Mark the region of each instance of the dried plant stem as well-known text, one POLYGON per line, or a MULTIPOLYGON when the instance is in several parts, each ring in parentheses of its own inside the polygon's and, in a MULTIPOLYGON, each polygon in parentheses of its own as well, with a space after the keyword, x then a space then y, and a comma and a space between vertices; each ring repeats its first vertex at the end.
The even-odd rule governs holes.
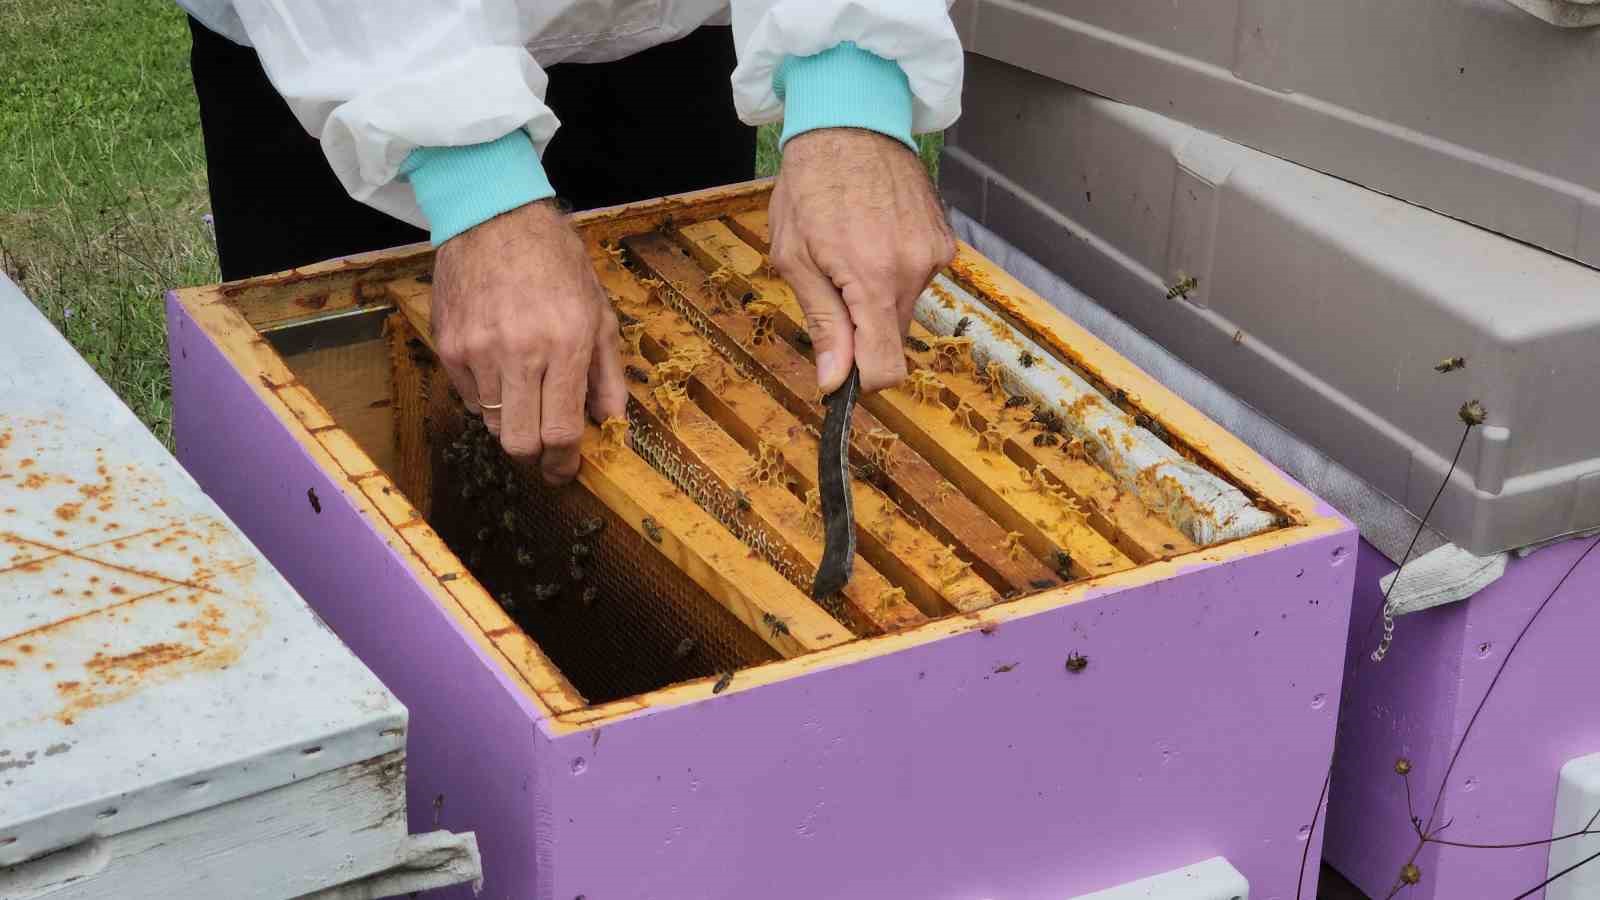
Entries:
POLYGON ((1382 662, 1392 644, 1394 629, 1394 611, 1390 605, 1390 596, 1399 582, 1404 569, 1419 538, 1459 463, 1466 441, 1474 426, 1469 424, 1464 429, 1451 463, 1439 487, 1426 510, 1399 564, 1399 568, 1384 595, 1381 610, 1384 632, 1379 645, 1370 656, 1374 662, 1382 662))

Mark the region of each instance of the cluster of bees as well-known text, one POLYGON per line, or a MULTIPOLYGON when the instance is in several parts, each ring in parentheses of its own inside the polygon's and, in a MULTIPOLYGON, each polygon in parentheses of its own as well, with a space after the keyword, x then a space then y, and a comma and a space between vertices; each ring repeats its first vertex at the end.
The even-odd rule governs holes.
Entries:
MULTIPOLYGON (((474 573, 501 590, 491 592, 502 608, 519 622, 536 610, 551 612, 576 606, 586 609, 593 606, 601 592, 592 575, 598 540, 607 528, 607 519, 597 516, 576 519, 554 542, 548 532, 535 534, 520 509, 530 498, 520 476, 501 451, 498 442, 478 418, 469 418, 463 431, 441 453, 467 519, 451 531, 462 538, 449 541, 474 573)), ((674 667, 696 658, 702 649, 698 638, 685 636, 673 644, 665 662, 674 667)), ((663 528, 648 516, 640 523, 645 538, 659 545, 664 539, 663 528)), ((761 623, 775 637, 790 634, 786 621, 768 613, 761 623)))
POLYGON ((468 568, 478 572, 487 552, 496 545, 503 546, 518 572, 512 584, 494 595, 498 603, 514 616, 528 599, 544 607, 565 597, 573 595, 584 608, 594 605, 599 588, 587 579, 594 552, 593 540, 607 525, 601 517, 584 518, 573 525, 563 556, 535 551, 542 538, 531 533, 517 507, 526 495, 522 478, 503 456, 497 441, 478 418, 469 418, 459 436, 441 451, 462 507, 474 517, 459 533, 471 536, 464 548, 456 546, 468 568), (547 576, 543 581, 521 578, 522 573, 539 573, 547 576), (548 580, 551 572, 560 572, 560 578, 548 580))

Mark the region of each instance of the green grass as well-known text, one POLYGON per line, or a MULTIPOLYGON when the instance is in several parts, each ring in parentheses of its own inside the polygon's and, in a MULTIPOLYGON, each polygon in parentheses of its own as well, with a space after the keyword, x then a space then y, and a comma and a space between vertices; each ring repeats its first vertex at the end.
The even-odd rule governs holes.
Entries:
POLYGON ((189 40, 184 14, 169 0, 0 0, 0 199, 0 265, 161 439, 170 438, 170 400, 161 291, 169 287, 217 280, 214 247, 207 224, 203 150, 187 63, 189 40))
POLYGON ((69 200, 114 201, 125 196, 128 186, 186 189, 203 163, 197 107, 188 75, 189 38, 183 14, 170 0, 0 0, 0 98, 0 208, 8 212, 69 200))

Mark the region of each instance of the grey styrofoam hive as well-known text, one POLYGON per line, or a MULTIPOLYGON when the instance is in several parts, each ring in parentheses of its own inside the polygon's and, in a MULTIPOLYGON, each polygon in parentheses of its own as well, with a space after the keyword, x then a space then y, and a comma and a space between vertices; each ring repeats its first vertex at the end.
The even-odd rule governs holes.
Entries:
MULTIPOLYGON (((1195 0, 958 0, 954 13, 968 50, 1180 120, 1232 140, 1590 263, 1600 264, 1600 117, 1595 114, 1595 87, 1600 74, 1600 30, 1559 27, 1500 0, 1195 0)), ((1586 4, 1527 0, 1526 5, 1549 15, 1586 18, 1586 4)))
POLYGON ((1600 271, 1245 147, 1159 115, 1097 96, 1017 68, 969 54, 963 120, 951 134, 942 175, 947 199, 1199 369, 1420 516, 1439 487, 1464 428, 1455 413, 1466 400, 1479 399, 1489 410, 1488 427, 1475 429, 1431 522, 1455 543, 1481 555, 1600 525, 1600 271), (1167 299, 1168 287, 1189 275, 1198 281, 1186 299, 1167 299), (1433 365, 1454 355, 1467 358, 1466 369, 1441 376, 1433 365))

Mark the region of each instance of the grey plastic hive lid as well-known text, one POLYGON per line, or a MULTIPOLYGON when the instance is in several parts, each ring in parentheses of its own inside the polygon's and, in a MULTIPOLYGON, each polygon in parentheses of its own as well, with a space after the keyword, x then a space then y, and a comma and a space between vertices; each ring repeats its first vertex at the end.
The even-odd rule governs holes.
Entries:
POLYGON ((1566 28, 1584 28, 1600 25, 1600 0, 1506 0, 1513 5, 1551 24, 1566 28))
POLYGON ((1177 3, 1167 0, 958 0, 954 13, 969 49, 1087 90, 1167 115, 1232 140, 1600 266, 1600 115, 1595 114, 1600 73, 1600 30, 1560 28, 1500 0, 1219 0, 1177 3))
POLYGON ((9 281, 0 276, 0 867, 96 837, 122 833, 405 748, 406 710, 330 631, 9 281))
POLYGON ((1225 387, 1420 516, 1439 487, 1463 431, 1456 410, 1469 399, 1488 407, 1488 425, 1470 435, 1459 467, 1430 521, 1456 544, 1481 555, 1600 525, 1600 271, 1235 144, 1150 112, 1091 95, 1035 74, 969 54, 963 117, 951 136, 942 171, 946 198, 1225 387), (1198 280, 1186 299, 1167 299, 1167 288, 1189 275, 1198 280), (1466 358, 1466 369, 1441 376, 1432 367, 1455 355, 1466 358))

